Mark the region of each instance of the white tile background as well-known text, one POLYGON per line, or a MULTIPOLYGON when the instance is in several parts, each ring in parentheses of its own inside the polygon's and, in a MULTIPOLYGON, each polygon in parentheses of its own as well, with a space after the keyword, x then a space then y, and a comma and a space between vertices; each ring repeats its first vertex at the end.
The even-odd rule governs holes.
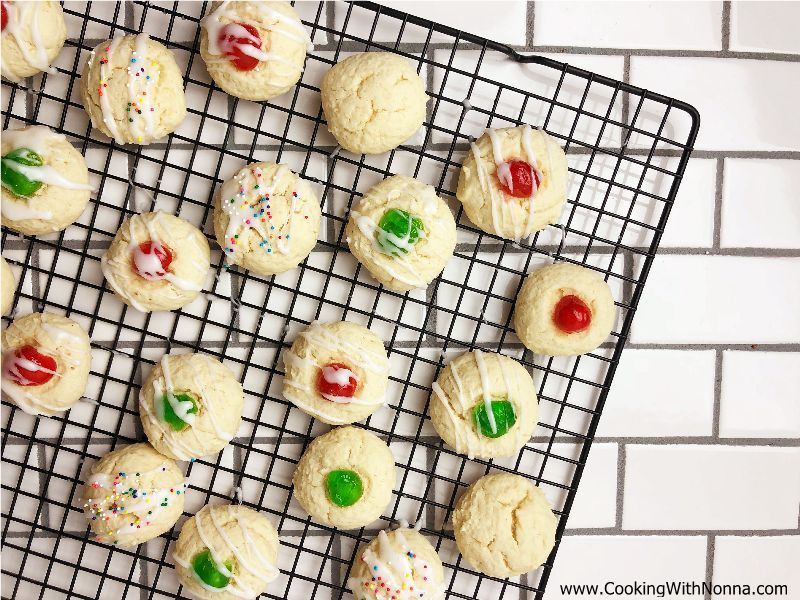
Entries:
MULTIPOLYGON (((687 580, 723 583, 785 583, 800 598, 797 559, 800 554, 800 159, 800 119, 796 119, 800 82, 800 2, 707 2, 655 3, 603 2, 509 2, 392 2, 398 8, 538 54, 545 54, 688 101, 698 108, 702 117, 700 135, 644 296, 604 414, 548 588, 548 598, 561 598, 560 583, 687 580)), ((526 70, 490 53, 488 63, 497 62, 498 77, 518 79, 526 70)), ((343 4, 334 5, 334 23, 342 20, 343 4)), ((523 85, 532 88, 549 83, 525 79, 523 85)), ((75 587, 91 594, 91 580, 75 587)), ((21 285, 31 293, 30 270, 21 285)), ((393 32, 378 32, 377 38, 393 39, 393 32)))

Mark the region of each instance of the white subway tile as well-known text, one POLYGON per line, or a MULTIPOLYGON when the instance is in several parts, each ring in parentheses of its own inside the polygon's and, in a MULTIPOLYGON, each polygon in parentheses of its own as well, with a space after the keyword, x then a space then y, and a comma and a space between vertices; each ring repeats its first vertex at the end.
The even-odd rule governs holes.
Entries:
MULTIPOLYGON (((789 310, 791 299, 800 296, 800 258, 673 255, 657 257, 654 263, 634 323, 631 338, 634 342, 689 343, 773 343, 796 342, 800 337, 800 311, 789 310)), ((637 261, 636 274, 641 269, 641 261, 637 261)))
MULTIPOLYGON (((664 537, 652 536, 576 536, 566 535, 561 541, 557 558, 547 586, 547 598, 555 600, 572 600, 582 596, 574 593, 570 595, 561 589, 563 585, 596 584, 602 591, 607 582, 624 585, 639 581, 657 582, 670 581, 704 581, 705 575, 706 538, 698 536, 664 537)), ((617 600, 631 600, 642 597, 621 594, 612 596, 617 600)), ((672 596, 686 600, 690 600, 691 596, 672 596)))
POLYGON ((800 448, 678 445, 651 446, 643 445, 628 445, 626 453, 625 493, 622 525, 625 530, 755 530, 792 529, 797 527, 800 496, 800 448))
POLYGON ((720 436, 725 437, 800 437, 800 403, 797 398, 800 387, 800 353, 726 351, 723 355, 722 390, 720 413, 720 436))
MULTIPOLYGON (((381 0, 380 4, 457 29, 506 44, 525 45, 527 28, 527 3, 523 0, 480 0, 460 3, 419 1, 393 1, 381 0)), ((338 29, 343 26, 349 10, 350 14, 347 25, 347 32, 366 38, 375 21, 375 13, 370 10, 341 2, 335 2, 335 25, 338 29)), ((393 42, 397 40, 402 21, 382 14, 378 19, 373 39, 379 42, 393 42)), ((403 32, 402 42, 424 43, 428 39, 429 29, 407 23, 403 32)), ((450 42, 455 38, 434 31, 430 42, 450 42)))
MULTIPOLYGON (((800 63, 790 62, 708 58, 638 57, 631 58, 631 80, 634 85, 688 102, 700 111, 702 122, 696 144, 697 149, 734 150, 800 150, 800 120, 790 118, 796 111, 795 99, 800 91, 800 63)), ((687 120, 681 127, 666 127, 663 136, 685 143, 689 125, 687 120)), ((648 125, 647 115, 640 115, 638 126, 648 125)), ((651 122, 646 129, 655 130, 651 122)), ((660 115, 653 121, 660 122, 660 115)))
POLYGON ((624 48, 718 50, 721 48, 721 16, 722 4, 718 2, 684 2, 674 3, 565 1, 537 3, 534 24, 534 44, 540 45, 624 48))
POLYGON ((587 528, 614 527, 616 518, 617 474, 618 444, 593 444, 582 476, 579 488, 568 519, 568 528, 587 528))
MULTIPOLYGON (((800 571, 797 567, 797 561, 800 556, 800 536, 741 537, 727 536, 717 536, 715 540, 713 583, 720 585, 749 585, 753 591, 759 584, 775 585, 780 584, 788 586, 789 594, 796 593, 800 588, 800 571)), ((734 600, 753 597, 749 595, 735 594, 713 595, 714 599, 734 600)))
POLYGON ((716 161, 707 159, 693 159, 689 161, 660 244, 667 247, 705 247, 713 245, 714 208, 716 185, 716 161))
POLYGON ((800 24, 800 3, 771 1, 761 2, 731 2, 730 27, 730 49, 741 51, 800 53, 800 36, 798 36, 798 24, 800 24))
POLYGON ((726 159, 724 173, 721 230, 721 245, 727 247, 800 248, 800 204, 797 197, 797 191, 800 187, 800 161, 788 160, 726 159))
POLYGON ((604 408, 597 433, 601 437, 709 436, 712 432, 714 393, 714 373, 715 357, 713 351, 641 350, 629 349, 624 352, 615 376, 612 388, 604 408))

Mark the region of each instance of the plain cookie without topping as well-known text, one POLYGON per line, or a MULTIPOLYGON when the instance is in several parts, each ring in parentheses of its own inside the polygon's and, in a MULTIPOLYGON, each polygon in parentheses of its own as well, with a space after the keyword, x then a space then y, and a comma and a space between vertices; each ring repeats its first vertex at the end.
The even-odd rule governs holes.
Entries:
POLYGON ((324 76, 320 85, 322 106, 329 130, 343 148, 355 153, 376 154, 391 150, 407 140, 419 129, 424 122, 428 97, 425 90, 425 83, 408 60, 394 53, 380 52, 368 52, 353 55, 334 65, 324 76))
POLYGON ((64 45, 67 35, 63 11, 60 3, 52 0, 24 1, 15 1, 3 0, 3 18, 2 45, 0 52, 2 59, 1 75, 13 83, 41 72, 57 73, 51 66, 64 45))
POLYGON ((346 229, 347 242, 352 253, 380 283, 393 290, 402 291, 425 287, 442 272, 448 260, 452 257, 456 242, 456 224, 448 205, 437 196, 433 187, 410 177, 395 175, 384 180, 372 187, 362 198, 350 214, 346 229))
POLYGON ((277 559, 279 548, 278 534, 271 522, 265 515, 242 505, 207 505, 184 523, 172 554, 178 578, 183 585, 193 596, 202 600, 253 600, 266 591, 268 586, 279 574, 277 559))
POLYGON ((482 477, 470 486, 457 502, 453 514, 453 526, 456 543, 461 554, 477 571, 493 577, 506 578, 522 574, 534 570, 544 562, 554 546, 557 521, 543 492, 524 477, 508 473, 494 473, 482 477))
POLYGON ((119 547, 133 547, 156 537, 169 530, 182 514, 185 494, 184 476, 175 461, 160 454, 148 443, 138 443, 110 452, 93 464, 86 479, 83 494, 83 507, 90 527, 100 542, 107 542, 119 547))
POLYGON ((294 495, 303 508, 315 519, 324 524, 344 529, 352 529, 365 526, 379 518, 391 499, 395 478, 395 467, 394 458, 388 446, 375 435, 361 429, 349 426, 337 428, 313 440, 302 456, 293 475, 294 495))
POLYGON ((236 435, 241 421, 244 401, 243 389, 231 370, 217 360, 205 354, 166 354, 151 370, 141 389, 139 400, 139 411, 145 433, 153 446, 164 455, 179 460, 188 460, 217 453, 236 435))
POLYGON ((558 263, 541 268, 528 275, 518 295, 514 312, 514 324, 517 335, 526 347, 538 354, 551 355, 577 355, 592 351, 607 339, 614 325, 615 309, 613 297, 609 286, 598 273, 588 268, 568 263, 558 263))
POLYGON ((166 136, 178 128, 186 115, 186 103, 183 86, 183 75, 176 63, 173 53, 160 43, 151 39, 146 32, 105 41, 95 48, 85 66, 81 78, 81 93, 84 107, 94 127, 120 144, 134 144, 147 145, 166 136))

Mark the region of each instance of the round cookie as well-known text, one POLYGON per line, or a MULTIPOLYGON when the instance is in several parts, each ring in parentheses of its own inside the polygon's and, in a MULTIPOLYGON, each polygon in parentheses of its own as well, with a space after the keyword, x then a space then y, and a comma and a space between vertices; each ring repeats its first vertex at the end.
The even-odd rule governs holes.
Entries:
POLYGON ((89 184, 88 171, 84 157, 69 142, 64 135, 56 133, 44 126, 30 126, 23 129, 2 131, 2 224, 28 236, 61 231, 78 219, 89 201, 93 186, 89 184))
POLYGON ((351 212, 346 228, 347 242, 352 253, 378 281, 392 290, 403 291, 425 287, 442 272, 446 263, 452 256, 456 242, 456 224, 448 205, 437 196, 433 187, 410 177, 395 175, 384 180, 371 188, 351 212))
POLYGON ((2 333, 3 360, 2 365, 2 392, 22 410, 31 415, 52 415, 67 410, 80 400, 87 384, 91 360, 90 338, 79 324, 68 318, 50 313, 33 313, 16 319, 2 333))
POLYGON ((97 541, 110 543, 120 547, 132 547, 156 537, 169 530, 176 522, 183 512, 185 486, 183 473, 174 461, 160 454, 147 443, 138 443, 110 452, 91 466, 84 488, 83 507, 90 527, 97 537, 97 541))
POLYGON ((182 122, 186 114, 186 104, 183 86, 183 76, 176 63, 173 53, 157 41, 150 39, 147 32, 104 41, 94 49, 83 70, 81 81, 82 101, 94 127, 120 144, 135 144, 146 145, 162 138, 176 130, 182 122))
POLYGON ((566 198, 568 168, 565 153, 555 140, 541 130, 532 130, 527 124, 515 128, 489 129, 476 141, 471 144, 471 149, 462 163, 456 194, 470 220, 481 230, 516 242, 559 220, 566 198))
POLYGON ((270 162, 258 162, 246 166, 221 186, 216 198, 214 216, 214 227, 217 240, 224 253, 228 263, 235 264, 260 275, 278 274, 294 268, 307 257, 316 244, 321 220, 319 201, 311 186, 284 165, 270 162))
POLYGON ((288 91, 298 82, 302 74, 307 49, 313 48, 309 35, 296 12, 288 1, 225 1, 217 4, 212 12, 201 21, 202 26, 200 51, 209 73, 217 85, 230 95, 249 100, 259 101, 272 99, 288 91))
POLYGON ((382 531, 365 546, 361 550, 353 566, 347 584, 356 600, 385 600, 390 597, 399 600, 441 600, 445 595, 444 575, 442 563, 434 547, 416 529, 401 528, 391 531, 382 531))
POLYGON ((2 271, 1 275, 2 283, 2 294, 0 310, 0 314, 5 315, 10 309, 13 304, 14 296, 16 289, 16 281, 12 271, 5 259, 0 257, 0 267, 2 271))
POLYGON ((307 329, 299 333, 291 348, 283 353, 284 370, 283 395, 301 410, 325 423, 333 425, 349 424, 366 418, 384 404, 389 372, 389 361, 382 341, 370 330, 360 325, 346 321, 328 323, 312 322, 307 329))
POLYGON ((55 59, 65 43, 67 32, 61 3, 53 0, 19 1, 3 0, 2 5, 3 19, 0 55, 2 59, 1 74, 5 79, 14 82, 41 72, 56 73, 50 65, 55 59))
POLYGON ((190 354, 166 354, 151 370, 141 389, 139 399, 139 411, 145 433, 153 447, 164 455, 179 460, 188 460, 217 453, 234 437, 239 427, 243 410, 244 396, 243 389, 231 370, 215 359, 205 354, 194 353, 190 354))
POLYGON ((522 574, 534 570, 546 560, 554 545, 557 520, 543 492, 524 477, 508 473, 494 473, 482 477, 470 486, 457 502, 452 516, 456 545, 463 556, 477 571, 493 577, 505 578, 522 574))
POLYGON ((585 267, 567 263, 559 263, 544 267, 528 275, 518 295, 514 315, 514 324, 517 335, 526 347, 538 354, 551 355, 579 355, 595 349, 607 339, 614 325, 615 309, 613 297, 609 286, 598 273, 585 267))
POLYGON ((159 211, 133 215, 124 221, 101 260, 101 269, 109 285, 123 303, 143 312, 173 310, 187 305, 197 297, 207 277, 210 264, 210 251, 207 239, 199 229, 181 218, 159 211))
POLYGON ((336 64, 324 75, 320 85, 322 106, 329 130, 343 148, 355 153, 378 154, 395 148, 410 138, 422 125, 426 115, 427 96, 424 82, 410 62, 398 54, 383 52, 369 52, 355 54, 336 64))
POLYGON ((279 547, 278 534, 270 521, 265 515, 241 505, 207 505, 184 523, 172 554, 179 580, 192 595, 203 600, 230 600, 255 599, 267 589, 269 583, 278 577, 277 558, 279 547))
POLYGON ((390 501, 395 480, 395 469, 394 458, 388 446, 374 434, 351 426, 336 428, 312 441, 301 458, 293 476, 294 494, 301 506, 316 520, 324 524, 344 529, 360 528, 378 519, 390 501))
POLYGON ((501 354, 484 352, 476 350, 458 356, 447 365, 433 384, 429 410, 433 426, 442 439, 457 452, 467 454, 469 458, 488 458, 513 456, 528 442, 537 425, 538 405, 534 383, 528 371, 517 361, 501 354))

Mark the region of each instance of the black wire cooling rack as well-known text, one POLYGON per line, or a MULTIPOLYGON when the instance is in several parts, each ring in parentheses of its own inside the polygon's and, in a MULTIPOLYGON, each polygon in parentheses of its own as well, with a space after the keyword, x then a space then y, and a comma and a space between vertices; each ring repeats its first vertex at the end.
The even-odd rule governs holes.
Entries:
POLYGON ((130 551, 93 542, 81 511, 80 493, 86 465, 113 448, 143 439, 135 403, 143 374, 167 350, 203 351, 219 358, 238 373, 246 391, 245 415, 238 435, 220 455, 188 465, 187 516, 209 501, 239 500, 269 515, 281 533, 280 578, 270 586, 267 598, 341 598, 357 546, 397 519, 418 520, 445 562, 448 598, 542 598, 556 552, 538 572, 505 581, 481 576, 457 555, 450 523, 452 505, 464 488, 490 469, 520 472, 542 487, 557 511, 561 538, 617 363, 697 132, 699 115, 687 104, 546 58, 522 55, 508 47, 376 5, 303 2, 296 5, 316 42, 300 84, 286 95, 264 104, 236 100, 212 85, 198 56, 200 19, 210 8, 204 3, 64 3, 70 39, 57 60, 58 73, 31 78, 18 85, 2 84, 3 129, 39 122, 64 133, 87 158, 97 195, 78 222, 59 235, 22 237, 2 228, 3 253, 19 275, 14 311, 47 310, 68 315, 85 326, 93 341, 92 371, 85 401, 57 417, 32 419, 4 399, 2 406, 3 598, 182 598, 169 550, 180 528, 130 551), (317 248, 297 270, 270 279, 224 268, 220 250, 214 252, 216 275, 201 299, 179 311, 144 315, 119 303, 103 280, 98 261, 124 218, 139 210, 164 209, 198 224, 212 240, 211 206, 214 189, 248 160, 280 160, 318 186, 325 219, 317 248), (389 403, 363 425, 390 442, 400 474, 391 504, 374 529, 338 531, 314 523, 291 498, 291 472, 309 440, 326 429, 282 399, 280 352, 309 321, 344 318, 368 325, 386 340, 392 366, 389 403), (543 127, 566 148, 570 166, 569 202, 560 222, 518 246, 478 231, 463 217, 453 193, 460 163, 470 140, 487 128, 525 123, 543 127), (373 183, 393 173, 410 174, 434 185, 459 216, 457 251, 443 274, 426 291, 400 294, 381 288, 348 254, 342 232, 349 208, 373 183), (541 411, 538 433, 514 460, 470 461, 442 445, 425 414, 431 383, 452 354, 476 347, 510 354, 532 371, 539 389, 541 411), (144 147, 118 145, 92 130, 79 98, 79 74, 93 46, 115 34, 146 32, 172 49, 183 70, 189 108, 185 124, 165 141, 144 147), (410 142, 387 154, 361 157, 338 151, 325 126, 317 89, 322 72, 349 52, 384 49, 408 57, 427 81, 430 98, 426 125, 410 142), (613 289, 619 317, 610 342, 582 357, 542 358, 523 350, 510 325, 515 296, 527 270, 555 259, 580 263, 601 272, 613 289))

